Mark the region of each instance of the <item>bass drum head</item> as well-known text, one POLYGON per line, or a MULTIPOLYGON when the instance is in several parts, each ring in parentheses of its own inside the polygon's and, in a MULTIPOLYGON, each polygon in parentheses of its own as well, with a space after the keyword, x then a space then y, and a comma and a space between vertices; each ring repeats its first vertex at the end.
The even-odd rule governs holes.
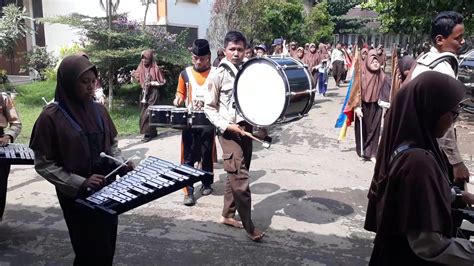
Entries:
POLYGON ((287 104, 286 95, 288 89, 286 79, 271 60, 264 58, 253 58, 246 62, 236 78, 234 96, 236 106, 241 115, 250 123, 255 126, 268 126, 274 124, 282 116, 287 104))

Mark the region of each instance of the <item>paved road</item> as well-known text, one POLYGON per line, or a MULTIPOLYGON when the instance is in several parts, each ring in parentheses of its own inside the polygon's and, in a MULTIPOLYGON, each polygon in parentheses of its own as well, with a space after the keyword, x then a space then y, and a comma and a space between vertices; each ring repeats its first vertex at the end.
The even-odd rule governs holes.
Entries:
MULTIPOLYGON (((177 192, 135 209, 119 217, 119 229, 115 261, 116 265, 180 265, 184 264, 205 265, 366 265, 371 251, 372 234, 363 230, 366 205, 366 196, 374 164, 370 162, 363 162, 355 154, 352 127, 346 142, 337 143, 338 130, 333 128, 345 91, 345 87, 338 90, 330 89, 326 98, 316 96, 316 102, 308 117, 296 122, 275 128, 271 132, 274 142, 269 150, 263 149, 255 142, 251 173, 251 188, 253 199, 253 218, 256 225, 266 231, 267 235, 262 243, 254 243, 247 239, 244 231, 228 227, 217 223, 223 203, 223 186, 225 178, 221 163, 217 163, 213 195, 198 198, 196 207, 182 206, 182 192, 177 192)), ((17 167, 13 168, 9 184, 6 215, 0 226, 0 264, 23 265, 68 265, 72 263, 73 255, 67 232, 53 187, 37 175, 31 167, 17 167)), ((119 142, 126 156, 139 151, 145 156, 153 155, 171 161, 178 162, 180 141, 179 132, 168 132, 156 140, 143 145, 137 137, 123 139, 119 142)))

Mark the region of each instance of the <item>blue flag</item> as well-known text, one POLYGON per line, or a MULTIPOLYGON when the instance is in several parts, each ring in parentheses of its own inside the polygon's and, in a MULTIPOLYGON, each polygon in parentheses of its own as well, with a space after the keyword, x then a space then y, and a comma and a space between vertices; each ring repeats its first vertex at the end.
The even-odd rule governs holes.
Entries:
POLYGON ((344 110, 347 104, 350 94, 352 87, 352 85, 354 78, 353 76, 352 78, 347 89, 347 91, 345 99, 341 109, 341 111, 337 119, 335 126, 335 128, 341 128, 345 122, 346 120, 346 115, 344 112, 344 110))

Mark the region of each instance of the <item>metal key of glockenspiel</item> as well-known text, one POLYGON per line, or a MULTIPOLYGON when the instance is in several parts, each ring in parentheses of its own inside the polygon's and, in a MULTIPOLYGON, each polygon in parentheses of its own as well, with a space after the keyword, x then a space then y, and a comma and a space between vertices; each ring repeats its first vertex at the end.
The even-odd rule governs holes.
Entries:
POLYGON ((168 186, 176 184, 175 183, 175 182, 164 178, 162 177, 160 176, 162 175, 157 175, 153 177, 155 180, 160 181, 165 184, 163 185, 167 187, 168 187, 168 186))
MULTIPOLYGON (((143 194, 145 194, 153 192, 154 191, 141 185, 141 180, 135 179, 133 186, 133 188, 138 188, 148 193, 144 193, 140 192, 143 194)), ((131 178, 133 178, 133 176, 128 177, 131 178)), ((132 179, 131 181, 133 181, 132 179)))
POLYGON ((112 194, 107 197, 109 198, 116 201, 120 203, 125 203, 126 201, 120 198, 115 196, 115 195, 112 194))
POLYGON ((89 197, 85 199, 91 202, 99 205, 103 203, 105 201, 101 201, 93 197, 89 197))
POLYGON ((203 175, 203 173, 195 170, 195 169, 192 168, 186 165, 181 165, 176 168, 176 169, 182 171, 186 173, 191 174, 195 176, 199 176, 203 175))
POLYGON ((161 178, 157 175, 153 175, 151 178, 147 176, 142 173, 136 173, 136 175, 140 176, 142 178, 151 180, 153 182, 158 184, 159 185, 167 187, 170 185, 173 185, 165 179, 161 178))
POLYGON ((143 177, 141 177, 135 174, 135 175, 131 177, 133 178, 140 184, 146 184, 150 186, 155 188, 159 188, 160 186, 160 185, 150 181, 143 177))
POLYGON ((110 186, 107 187, 107 188, 109 192, 127 201, 133 200, 131 199, 133 198, 126 195, 121 191, 114 188, 110 186))
POLYGON ((148 192, 141 189, 137 187, 136 186, 138 182, 133 181, 129 180, 121 180, 122 184, 127 187, 127 190, 133 190, 144 195, 148 194, 148 192))
POLYGON ((161 175, 168 171, 169 169, 160 168, 156 168, 152 166, 148 166, 149 169, 152 169, 150 170, 156 173, 154 174, 161 175))
POLYGON ((189 177, 176 173, 176 172, 171 171, 167 173, 176 179, 180 181, 183 181, 189 179, 189 177))
POLYGON ((167 177, 177 181, 177 182, 181 182, 184 180, 181 180, 174 175, 172 171, 169 171, 163 174, 163 175, 167 177))

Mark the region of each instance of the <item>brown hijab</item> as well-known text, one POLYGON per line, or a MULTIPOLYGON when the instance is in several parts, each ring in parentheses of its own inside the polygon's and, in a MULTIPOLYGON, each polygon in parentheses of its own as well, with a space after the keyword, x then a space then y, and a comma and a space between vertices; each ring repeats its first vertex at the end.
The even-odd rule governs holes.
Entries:
MULTIPOLYGON (((311 49, 308 49, 308 51, 306 51, 304 59, 305 64, 307 64, 310 71, 312 71, 312 68, 316 66, 320 63, 320 55, 316 48, 314 52, 311 52, 311 49)), ((308 48, 315 47, 315 44, 313 43, 311 43, 308 48)))
POLYGON ((330 59, 330 56, 326 46, 324 43, 320 43, 318 48, 320 55, 321 59, 320 59, 321 61, 324 60, 330 59))
MULTIPOLYGON (((368 195, 369 201, 365 225, 365 229, 379 233, 406 233, 410 231, 435 231, 450 235, 450 203, 440 199, 449 197, 449 188, 446 194, 447 170, 446 161, 432 132, 437 122, 441 116, 459 104, 464 94, 464 87, 462 83, 446 75, 433 71, 429 71, 420 75, 405 86, 397 93, 387 114, 372 181, 368 195), (391 158, 397 148, 405 144, 409 144, 428 152, 424 158, 434 158, 437 164, 432 166, 434 170, 430 173, 438 173, 438 176, 431 176, 422 169, 416 175, 401 179, 397 176, 390 176, 393 171, 403 172, 408 163, 416 168, 415 156, 403 163, 399 162, 391 162, 391 158), (394 184, 401 184, 402 191, 394 192, 394 184), (390 163, 395 163, 391 168, 390 163), (398 209, 394 210, 395 205, 398 209)), ((413 175, 416 170, 411 169, 413 175)))
POLYGON ((369 51, 365 61, 365 67, 362 68, 362 86, 361 97, 363 101, 369 103, 378 101, 380 94, 380 92, 385 80, 385 75, 381 69, 375 72, 370 69, 370 65, 372 61, 378 58, 376 51, 372 49, 369 51))
POLYGON ((96 67, 84 55, 71 55, 63 59, 58 69, 55 96, 56 104, 50 104, 43 110, 36 122, 33 129, 30 142, 30 146, 33 150, 38 151, 48 159, 57 162, 58 166, 63 166, 66 170, 86 177, 91 174, 91 157, 90 150, 84 137, 87 134, 98 134, 103 137, 102 145, 99 149, 109 154, 115 137, 117 136, 117 131, 106 109, 102 105, 94 103, 92 99, 84 102, 79 101, 74 90, 76 83, 82 74, 91 69, 97 75, 96 67))
POLYGON ((156 63, 154 58, 154 54, 152 50, 146 50, 141 53, 141 58, 145 57, 150 59, 150 64, 146 66, 143 63, 143 61, 141 61, 136 70, 139 76, 139 81, 141 85, 142 88, 146 87, 145 86, 145 81, 146 73, 150 74, 151 81, 157 81, 161 83, 165 83, 166 81, 162 72, 156 63))

